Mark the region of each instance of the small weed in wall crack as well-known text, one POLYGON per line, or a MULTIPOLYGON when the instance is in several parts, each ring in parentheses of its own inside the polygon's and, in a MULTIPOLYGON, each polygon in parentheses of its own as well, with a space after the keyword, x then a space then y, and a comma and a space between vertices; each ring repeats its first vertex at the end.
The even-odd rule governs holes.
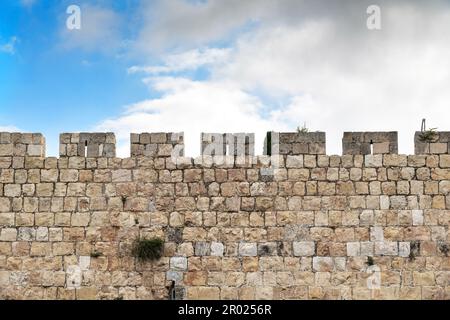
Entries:
POLYGON ((157 260, 162 257, 163 251, 164 241, 158 238, 148 239, 136 239, 133 246, 132 253, 135 257, 141 260, 146 261, 150 261, 157 260))
POLYGON ((429 143, 435 141, 437 138, 437 131, 436 133, 437 128, 433 128, 426 130, 421 132, 421 133, 419 136, 420 141, 429 143))
POLYGON ((97 258, 103 255, 101 252, 97 251, 93 251, 92 253, 91 251, 90 257, 95 258, 97 258))
POLYGON ((367 262, 366 262, 368 266, 372 266, 374 265, 374 261, 373 257, 369 256, 367 258, 367 262))
POLYGON ((298 126, 297 128, 297 132, 300 133, 308 133, 309 131, 310 130, 306 127, 306 123, 304 123, 304 125, 302 127, 298 126))

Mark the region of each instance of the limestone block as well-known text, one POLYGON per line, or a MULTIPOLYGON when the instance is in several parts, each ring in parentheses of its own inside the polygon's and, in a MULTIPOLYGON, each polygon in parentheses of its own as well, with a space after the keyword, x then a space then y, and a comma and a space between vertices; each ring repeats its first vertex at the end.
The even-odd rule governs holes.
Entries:
POLYGON ((390 143, 388 142, 382 142, 378 143, 373 143, 373 153, 376 154, 388 154, 390 151, 390 143))
POLYGON ((347 245, 347 256, 355 257, 361 255, 361 244, 358 242, 348 242, 347 245))
POLYGON ((381 155, 366 155, 365 158, 365 166, 368 167, 381 167, 382 165, 383 160, 383 156, 381 155))
POLYGON ((43 145, 38 145, 31 144, 27 146, 27 155, 29 156, 44 157, 45 155, 45 149, 43 145))
POLYGON ((36 229, 36 241, 48 241, 48 228, 46 227, 40 227, 36 229))
POLYGON ((450 168, 450 155, 440 155, 440 160, 439 164, 441 168, 450 168))
POLYGON ((182 281, 183 279, 183 272, 179 271, 176 271, 170 270, 166 272, 166 279, 169 281, 175 281, 175 283, 178 283, 182 281))
POLYGON ((399 253, 398 253, 400 257, 409 257, 410 255, 410 242, 399 242, 399 253))
POLYGON ((60 181, 63 182, 76 182, 78 181, 79 171, 74 169, 64 169, 60 170, 60 181))
POLYGON ((398 243, 396 242, 381 241, 377 241, 376 243, 375 241, 375 255, 388 256, 393 256, 398 255, 398 243))
POLYGON ((211 245, 211 255, 214 256, 223 256, 224 252, 224 247, 223 243, 219 242, 212 242, 211 245))
POLYGON ((58 256, 72 255, 74 252, 74 244, 70 242, 57 242, 53 243, 53 255, 58 256))
POLYGON ((435 277, 434 272, 428 271, 422 272, 418 271, 414 271, 413 274, 413 280, 415 285, 420 286, 433 286, 436 284, 435 281, 435 277))
POLYGON ((287 168, 302 168, 303 166, 303 156, 301 155, 297 155, 299 156, 287 156, 286 165, 287 168))
POLYGON ((131 176, 132 170, 120 169, 118 170, 113 170, 112 173, 112 182, 131 182, 132 180, 131 176))
POLYGON ((167 142, 167 138, 166 133, 151 133, 150 136, 150 143, 159 144, 164 144, 167 142))
POLYGON ((4 196, 9 197, 19 197, 21 194, 21 185, 19 184, 8 184, 4 186, 4 196))
POLYGON ((54 187, 53 183, 40 183, 36 185, 36 195, 39 197, 51 197, 53 194, 53 187, 54 187))
POLYGON ((0 213, 0 227, 13 226, 14 226, 15 220, 15 214, 13 213, 0 213))
POLYGON ((2 228, 0 231, 0 241, 10 242, 18 240, 17 239, 17 230, 14 228, 2 228))
POLYGON ((293 242, 293 252, 294 256, 313 256, 315 253, 315 243, 310 241, 303 241, 299 242, 293 242))
POLYGON ((414 226, 418 226, 423 225, 424 221, 424 217, 423 210, 412 210, 412 223, 414 226))
POLYGON ((82 272, 81 268, 77 265, 70 265, 72 266, 68 266, 66 273, 66 286, 69 290, 72 289, 77 289, 81 287, 82 283, 82 272))
POLYGON ((170 268, 177 271, 183 271, 187 270, 188 266, 187 258, 185 257, 173 257, 171 258, 170 259, 170 268))
MULTIPOLYGON (((383 156, 383 163, 385 166, 398 167, 403 167, 407 166, 408 160, 407 156, 405 155, 390 154, 386 154, 384 155, 383 156)), ((387 152, 382 152, 385 153, 387 152)))
POLYGON ((11 203, 10 199, 6 198, 0 198, 0 212, 10 212, 11 210, 11 203))
POLYGON ((85 271, 89 269, 90 268, 91 258, 90 256, 80 256, 79 259, 79 266, 82 271, 85 271))
POLYGON ((313 257, 313 270, 317 272, 330 272, 334 270, 334 263, 333 258, 329 257, 313 257))
POLYGON ((14 145, 12 144, 0 144, 0 155, 1 157, 6 156, 11 156, 13 155, 14 145))
POLYGON ((245 243, 241 242, 239 245, 239 255, 244 256, 256 256, 257 254, 257 244, 255 243, 245 243))
POLYGON ((209 255, 211 251, 210 244, 209 242, 196 242, 195 245, 195 255, 198 256, 204 256, 209 255))
POLYGON ((0 271, 0 286, 4 287, 5 288, 9 285, 10 281, 10 272, 8 271, 0 271))
POLYGON ((97 289, 94 287, 81 287, 76 290, 77 301, 78 300, 95 300, 97 297, 97 289))
POLYGON ((430 143, 429 147, 431 155, 432 154, 441 154, 448 153, 448 143, 430 143))
POLYGON ((372 241, 383 242, 384 240, 384 232, 382 227, 378 226, 374 227, 371 227, 370 230, 370 240, 372 241))
POLYGON ((373 256, 374 252, 374 243, 372 242, 365 241, 360 243, 360 252, 361 256, 373 256))
POLYGON ((76 212, 71 215, 71 226, 76 227, 81 227, 81 226, 85 227, 89 225, 90 219, 91 216, 89 212, 85 212, 81 213, 82 212, 76 212))

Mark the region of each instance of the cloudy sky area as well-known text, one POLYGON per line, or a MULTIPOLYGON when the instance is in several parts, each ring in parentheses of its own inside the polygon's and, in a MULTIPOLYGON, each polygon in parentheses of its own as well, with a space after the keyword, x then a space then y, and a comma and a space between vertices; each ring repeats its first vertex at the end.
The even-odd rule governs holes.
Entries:
POLYGON ((420 128, 421 119, 426 118, 429 126, 450 131, 450 5, 448 1, 382 1, 216 0, 202 1, 172 0, 166 1, 113 0, 80 1, 7 0, 0 3, 0 129, 42 132, 46 136, 49 155, 56 156, 58 152, 58 133, 66 131, 115 131, 119 141, 119 156, 129 156, 129 132, 184 131, 188 155, 199 155, 200 132, 256 132, 256 153, 261 154, 265 131, 292 131, 304 124, 312 131, 327 131, 327 154, 341 154, 342 131, 399 131, 399 152, 409 154, 413 152, 413 133, 420 128), (81 30, 67 30, 66 25, 66 8, 71 4, 80 5, 82 14, 81 30), (381 8, 381 30, 367 30, 367 7, 373 3, 381 8))

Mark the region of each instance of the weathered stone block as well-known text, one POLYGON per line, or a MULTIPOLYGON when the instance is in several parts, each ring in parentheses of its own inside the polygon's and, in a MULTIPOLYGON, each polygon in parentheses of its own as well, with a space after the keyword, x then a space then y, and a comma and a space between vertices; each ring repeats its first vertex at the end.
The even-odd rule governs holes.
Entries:
POLYGON ((0 241, 10 242, 18 240, 17 239, 17 230, 14 228, 2 228, 0 231, 0 241))
POLYGON ((0 198, 0 212, 10 212, 11 210, 11 203, 10 199, 6 198, 0 198))
POLYGON ((375 154, 394 154, 398 153, 398 136, 397 132, 344 132, 343 140, 343 154, 346 155, 352 154, 356 155, 375 154))
POLYGON ((244 256, 256 256, 257 254, 257 247, 256 243, 240 243, 239 246, 239 255, 244 256))
POLYGON ((355 257, 361 255, 361 244, 358 242, 348 242, 347 245, 347 256, 355 257))
POLYGON ((173 257, 171 258, 170 259, 170 268, 174 270, 183 271, 187 270, 188 266, 188 262, 186 257, 173 257))
POLYGON ((398 255, 398 243, 396 242, 380 241, 382 242, 377 241, 376 243, 375 241, 375 255, 388 256, 393 256, 398 255))
POLYGON ((334 269, 334 263, 333 258, 329 257, 313 257, 313 270, 317 272, 332 272, 334 269))
POLYGON ((196 242, 195 245, 195 255, 198 256, 205 256, 210 255, 211 251, 211 244, 208 242, 196 242))
POLYGON ((218 242, 212 242, 211 245, 211 255, 214 256, 223 256, 224 252, 224 245, 222 243, 218 242))
POLYGON ((293 242, 293 252, 294 256, 313 256, 315 253, 315 243, 310 241, 303 241, 299 242, 293 242))

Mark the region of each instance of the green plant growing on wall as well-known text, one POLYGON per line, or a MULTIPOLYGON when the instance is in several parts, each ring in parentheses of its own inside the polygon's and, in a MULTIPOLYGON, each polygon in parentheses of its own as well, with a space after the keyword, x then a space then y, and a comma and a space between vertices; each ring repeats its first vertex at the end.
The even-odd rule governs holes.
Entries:
POLYGON ((367 258, 367 262, 366 262, 368 266, 372 266, 374 265, 374 261, 373 257, 369 256, 367 258))
POLYGON ((421 142, 430 143, 434 141, 437 137, 437 131, 436 133, 437 128, 433 128, 426 130, 422 131, 420 135, 419 134, 419 139, 421 142))
POLYGON ((93 251, 92 253, 91 251, 90 257, 95 258, 97 258, 103 255, 101 252, 97 251, 93 251))
POLYGON ((132 252, 133 256, 134 256, 140 260, 145 261, 152 261, 160 259, 163 253, 164 240, 157 238, 148 239, 144 238, 142 239, 136 239, 133 245, 132 252))
POLYGON ((308 133, 309 131, 309 130, 306 126, 306 122, 302 127, 298 126, 300 127, 297 127, 297 132, 300 133, 308 133))

